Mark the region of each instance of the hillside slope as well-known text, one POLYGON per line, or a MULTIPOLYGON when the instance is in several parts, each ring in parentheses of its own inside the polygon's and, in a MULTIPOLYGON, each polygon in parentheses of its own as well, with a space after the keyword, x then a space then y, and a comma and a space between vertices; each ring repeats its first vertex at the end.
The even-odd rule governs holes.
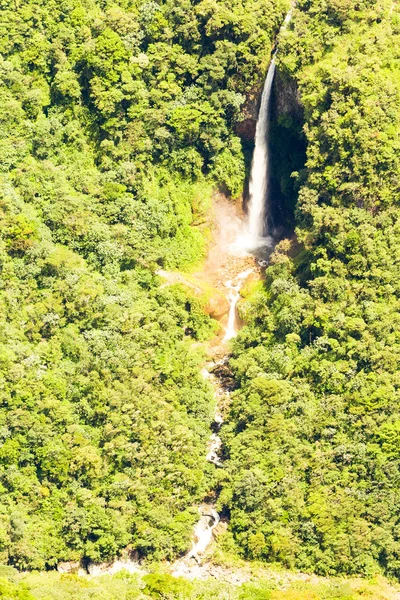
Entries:
POLYGON ((74 0, 3 2, 0 29, 0 265, 0 560, 22 569, 52 568, 61 560, 97 561, 112 558, 125 546, 151 559, 170 558, 188 549, 198 501, 202 499, 208 487, 204 451, 213 408, 211 391, 200 375, 201 356, 190 348, 191 338, 204 339, 214 330, 211 321, 179 286, 165 289, 154 272, 160 268, 186 267, 204 256, 205 234, 204 221, 213 184, 239 195, 244 177, 244 160, 240 142, 234 131, 246 92, 260 85, 272 42, 288 4, 285 0, 248 0, 234 3, 186 0, 160 2, 74 0))
POLYGON ((399 334, 400 200, 400 77, 400 15, 398 5, 387 1, 299 0, 291 24, 280 38, 279 69, 297 82, 304 111, 307 159, 304 169, 295 175, 301 185, 295 220, 299 245, 285 239, 277 246, 267 273, 265 287, 246 302, 242 311, 246 324, 235 346, 231 366, 239 385, 223 432, 227 470, 221 481, 220 507, 230 514, 230 533, 226 541, 227 547, 237 547, 244 557, 272 561, 322 574, 385 573, 399 577, 400 554, 399 521, 400 489, 399 334))

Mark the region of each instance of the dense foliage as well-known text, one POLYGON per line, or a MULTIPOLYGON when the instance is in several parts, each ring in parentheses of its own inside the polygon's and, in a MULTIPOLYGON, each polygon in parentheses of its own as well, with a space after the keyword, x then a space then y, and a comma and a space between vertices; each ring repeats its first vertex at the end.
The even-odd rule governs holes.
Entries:
POLYGON ((182 578, 177 578, 165 573, 155 572, 144 575, 132 574, 122 571, 115 575, 90 578, 79 577, 73 574, 61 575, 54 571, 43 573, 34 572, 21 574, 9 567, 0 567, 0 597, 9 600, 87 600, 95 598, 97 600, 207 600, 211 598, 218 600, 391 600, 398 595, 398 589, 390 585, 381 577, 368 582, 358 579, 343 581, 342 579, 320 580, 314 577, 314 582, 307 582, 295 577, 282 581, 282 572, 268 570, 264 571, 252 565, 252 580, 239 585, 219 580, 213 577, 203 580, 188 581, 182 578))
POLYGON ((263 289, 257 289, 241 308, 246 325, 236 344, 231 364, 238 384, 223 433, 227 463, 227 475, 222 474, 220 505, 230 511, 232 539, 225 540, 228 546, 235 542, 246 557, 274 561, 321 573, 372 573, 378 570, 400 577, 400 413, 399 409, 400 311, 400 215, 398 206, 400 198, 400 12, 397 4, 384 0, 298 0, 290 27, 281 35, 279 61, 281 69, 297 81, 304 109, 307 160, 304 170, 297 174, 301 186, 296 217, 299 245, 292 240, 283 240, 274 251, 263 289))
POLYGON ((213 330, 210 320, 180 287, 163 287, 155 273, 158 267, 184 267, 203 257, 205 212, 214 182, 237 196, 244 178, 242 149, 234 131, 246 93, 260 83, 275 34, 289 2, 285 0, 192 1, 28 0, 6 2, 1 6, 0 43, 0 268, 0 559, 23 569, 53 567, 59 560, 102 560, 114 557, 123 546, 137 550, 141 555, 159 559, 176 555, 188 548, 197 503, 206 490, 205 444, 212 413, 211 390, 200 376, 199 358, 186 336, 203 339, 213 330))
MULTIPOLYGON (((52 567, 62 560, 106 561, 127 546, 152 559, 171 558, 187 549, 198 503, 208 489, 211 470, 203 455, 213 408, 209 386, 200 376, 201 353, 191 344, 214 331, 211 321, 181 286, 164 286, 155 272, 160 268, 186 268, 203 257, 210 195, 213 184, 238 197, 245 181, 245 163, 237 129, 246 95, 258 89, 270 55, 272 42, 290 2, 286 0, 170 0, 163 2, 131 0, 23 0, 1 4, 0 42, 0 560, 24 569, 52 567)), ((293 186, 283 168, 277 177, 286 183, 291 203, 297 187, 296 239, 283 240, 274 251, 264 286, 258 286, 240 307, 246 326, 235 344, 231 364, 237 384, 223 432, 226 469, 217 472, 221 506, 231 518, 224 548, 254 558, 325 574, 385 573, 400 577, 400 413, 399 409, 400 239, 400 11, 390 0, 297 0, 290 26, 281 35, 278 60, 283 79, 297 84, 304 111, 304 139, 291 131, 297 165, 307 142, 306 165, 293 173, 293 186)), ((154 574, 141 581, 130 579, 130 597, 208 597, 197 585, 154 574)), ((24 598, 36 597, 11 578, 0 579, 0 594, 24 598)), ((273 590, 243 588, 235 592, 237 598, 275 598, 273 590)), ((117 581, 118 597, 122 597, 126 574, 117 581)), ((283 215, 289 223, 292 207, 283 215)))

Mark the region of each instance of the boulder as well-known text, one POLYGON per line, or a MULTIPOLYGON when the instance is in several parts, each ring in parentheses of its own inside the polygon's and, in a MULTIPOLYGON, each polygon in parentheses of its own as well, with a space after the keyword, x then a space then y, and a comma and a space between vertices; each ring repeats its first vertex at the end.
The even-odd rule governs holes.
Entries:
POLYGON ((57 567, 57 571, 62 574, 67 573, 76 573, 80 570, 81 566, 79 562, 75 561, 65 561, 67 562, 62 562, 58 563, 57 567))
POLYGON ((229 311, 230 306, 228 301, 226 297, 220 292, 218 290, 214 289, 207 298, 205 306, 205 310, 213 319, 219 320, 223 318, 229 311))

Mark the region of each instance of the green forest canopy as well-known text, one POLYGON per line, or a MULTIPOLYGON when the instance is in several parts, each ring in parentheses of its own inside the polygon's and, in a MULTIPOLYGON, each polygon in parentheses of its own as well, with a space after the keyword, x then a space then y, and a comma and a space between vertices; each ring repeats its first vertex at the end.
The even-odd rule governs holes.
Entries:
MULTIPOLYGON (((160 287, 157 268, 185 268, 204 256, 205 217, 213 184, 240 196, 245 178, 244 154, 236 131, 246 96, 260 89, 273 42, 290 3, 285 0, 122 2, 68 1, 3 3, 0 30, 0 176, 1 262, 0 559, 21 569, 53 568, 60 560, 107 560, 128 547, 151 559, 172 558, 188 549, 197 504, 208 490, 213 471, 203 458, 213 407, 211 390, 200 376, 201 355, 190 342, 210 335, 214 324, 180 287, 160 287)), ((241 305, 245 326, 234 347, 231 365, 238 385, 223 432, 226 469, 218 471, 219 505, 231 517, 224 547, 243 556, 325 574, 386 572, 399 578, 400 430, 399 393, 399 255, 400 11, 388 0, 298 0, 290 26, 280 35, 279 68, 298 85, 304 111, 307 163, 294 177, 300 189, 295 219, 297 239, 282 241, 276 248, 264 285, 241 305)))
POLYGON ((187 334, 201 340, 213 331, 212 322, 180 287, 162 288, 155 272, 159 267, 182 268, 202 258, 204 250, 204 222, 212 185, 218 184, 239 195, 244 177, 242 149, 234 130, 246 93, 260 86, 272 43, 289 3, 284 0, 225 2, 177 0, 157 2, 73 0, 3 2, 0 29, 0 221, 1 308, 0 327, 0 560, 25 570, 54 567, 60 560, 107 560, 127 546, 152 559, 172 558, 188 548, 197 505, 207 491, 205 448, 213 413, 212 393, 200 375, 200 353, 192 348, 187 334))
POLYGON ((231 534, 225 539, 228 547, 238 548, 245 557, 281 562, 287 566, 325 574, 373 573, 380 571, 400 577, 400 427, 399 392, 400 326, 399 278, 400 256, 400 13, 397 5, 387 1, 299 0, 290 27, 279 37, 279 68, 296 80, 304 109, 307 161, 304 169, 296 174, 300 187, 295 229, 302 249, 292 240, 284 240, 275 248, 264 286, 241 306, 246 325, 238 339, 231 363, 238 384, 223 433, 227 468, 221 476, 220 508, 229 509, 231 534))

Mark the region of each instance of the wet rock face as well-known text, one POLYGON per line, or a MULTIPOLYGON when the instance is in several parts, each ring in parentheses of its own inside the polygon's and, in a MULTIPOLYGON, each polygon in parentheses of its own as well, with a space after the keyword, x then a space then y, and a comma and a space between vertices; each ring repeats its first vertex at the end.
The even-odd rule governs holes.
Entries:
POLYGON ((212 295, 209 296, 207 303, 205 307, 205 311, 214 319, 219 320, 223 318, 229 311, 229 303, 226 297, 217 290, 214 290, 212 295))
POLYGON ((256 120, 251 119, 249 118, 237 124, 236 128, 236 132, 241 139, 249 142, 253 141, 255 137, 256 127, 256 120))
POLYGON ((259 107, 262 91, 262 86, 260 89, 252 90, 248 96, 242 110, 243 114, 243 120, 236 125, 236 133, 244 142, 254 142, 259 107))
POLYGON ((292 117, 296 121, 303 122, 303 108, 297 83, 278 68, 276 72, 274 84, 274 98, 272 119, 279 119, 279 117, 292 117))
POLYGON ((217 363, 216 366, 211 369, 211 371, 219 380, 223 388, 228 392, 232 391, 237 387, 237 383, 232 372, 228 363, 226 361, 221 363, 217 363))
MULTIPOLYGON (((273 118, 286 117, 291 117, 296 121, 303 121, 303 108, 301 104, 300 94, 296 82, 281 71, 278 66, 275 77, 273 94, 274 94, 273 118)), ((263 86, 258 89, 252 90, 248 96, 242 110, 243 114, 243 120, 236 125, 236 132, 243 141, 248 142, 253 142, 255 137, 256 127, 263 86)))
POLYGON ((274 198, 269 217, 271 230, 282 231, 284 235, 288 235, 293 229, 295 220, 294 216, 297 203, 300 180, 297 176, 293 177, 292 173, 301 173, 305 166, 306 158, 306 141, 303 130, 304 122, 304 112, 298 87, 296 81, 290 77, 284 72, 277 69, 274 84, 270 120, 270 154, 271 158, 270 171, 270 196, 274 198))

